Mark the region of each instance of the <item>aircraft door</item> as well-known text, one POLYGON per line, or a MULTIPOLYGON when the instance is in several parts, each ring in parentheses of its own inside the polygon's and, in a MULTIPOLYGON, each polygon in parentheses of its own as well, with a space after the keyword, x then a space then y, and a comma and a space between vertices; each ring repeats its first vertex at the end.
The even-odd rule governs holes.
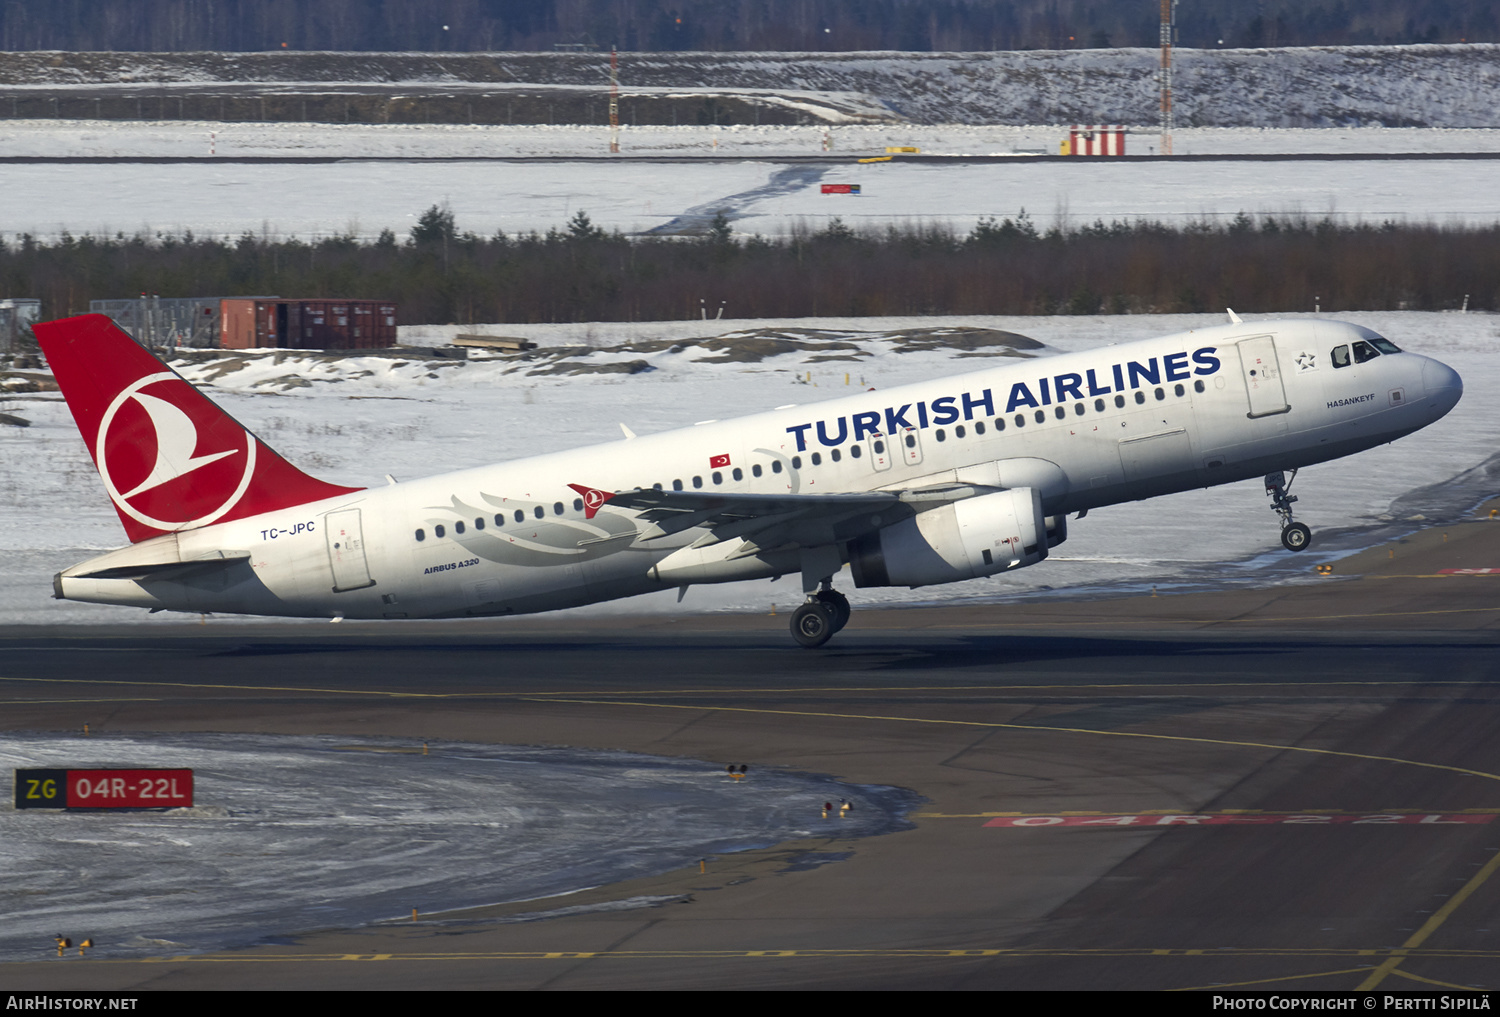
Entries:
POLYGON ((923 460, 922 449, 919 430, 915 428, 906 428, 895 438, 899 442, 898 448, 906 465, 911 466, 920 464, 923 460))
POLYGON ((333 592, 343 592, 366 588, 376 584, 369 573, 362 532, 360 509, 348 509, 328 513, 325 517, 324 527, 327 549, 334 580, 333 592))
POLYGON ((866 440, 868 447, 867 451, 872 469, 876 471, 885 471, 891 468, 893 460, 893 452, 891 440, 886 436, 877 433, 869 435, 866 440))
POLYGON ((1241 341, 1237 345, 1249 403, 1248 417, 1256 418, 1285 412, 1289 410, 1273 337, 1263 336, 1241 341))

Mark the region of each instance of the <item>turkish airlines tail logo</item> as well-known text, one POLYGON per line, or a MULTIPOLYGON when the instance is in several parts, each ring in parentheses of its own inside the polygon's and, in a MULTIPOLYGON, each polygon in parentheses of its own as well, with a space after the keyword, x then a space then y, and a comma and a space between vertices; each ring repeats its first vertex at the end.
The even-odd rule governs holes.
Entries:
POLYGON ((102 315, 88 315, 35 325, 37 337, 131 541, 277 510, 360 490, 323 483, 299 471, 102 315))

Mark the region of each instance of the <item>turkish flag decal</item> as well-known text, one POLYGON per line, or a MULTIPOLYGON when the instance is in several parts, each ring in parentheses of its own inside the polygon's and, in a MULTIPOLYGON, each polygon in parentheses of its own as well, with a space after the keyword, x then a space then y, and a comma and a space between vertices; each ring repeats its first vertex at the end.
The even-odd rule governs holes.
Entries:
POLYGON ((568 484, 569 487, 582 496, 586 519, 592 519, 605 502, 614 497, 613 493, 574 484, 568 484))
POLYGON ((709 466, 712 470, 731 466, 731 458, 729 454, 711 456, 709 460, 709 466))

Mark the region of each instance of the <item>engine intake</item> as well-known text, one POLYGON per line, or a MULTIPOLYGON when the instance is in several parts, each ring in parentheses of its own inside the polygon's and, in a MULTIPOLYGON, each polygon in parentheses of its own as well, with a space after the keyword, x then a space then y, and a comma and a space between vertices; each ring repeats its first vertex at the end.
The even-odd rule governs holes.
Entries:
POLYGON ((1037 563, 1047 557, 1049 540, 1039 491, 1030 487, 991 493, 943 505, 849 542, 851 571, 857 587, 900 586, 919 587, 982 577, 1037 563))

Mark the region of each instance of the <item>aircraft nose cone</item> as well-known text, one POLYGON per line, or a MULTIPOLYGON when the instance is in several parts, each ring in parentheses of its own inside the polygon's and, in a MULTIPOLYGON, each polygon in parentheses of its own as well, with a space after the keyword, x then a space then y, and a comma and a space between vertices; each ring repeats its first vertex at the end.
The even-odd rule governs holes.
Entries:
POLYGON ((1456 371, 1439 361, 1428 359, 1423 363, 1422 376, 1425 390, 1428 401, 1440 410, 1440 415, 1446 413, 1456 405, 1463 393, 1463 384, 1461 378, 1456 371))

